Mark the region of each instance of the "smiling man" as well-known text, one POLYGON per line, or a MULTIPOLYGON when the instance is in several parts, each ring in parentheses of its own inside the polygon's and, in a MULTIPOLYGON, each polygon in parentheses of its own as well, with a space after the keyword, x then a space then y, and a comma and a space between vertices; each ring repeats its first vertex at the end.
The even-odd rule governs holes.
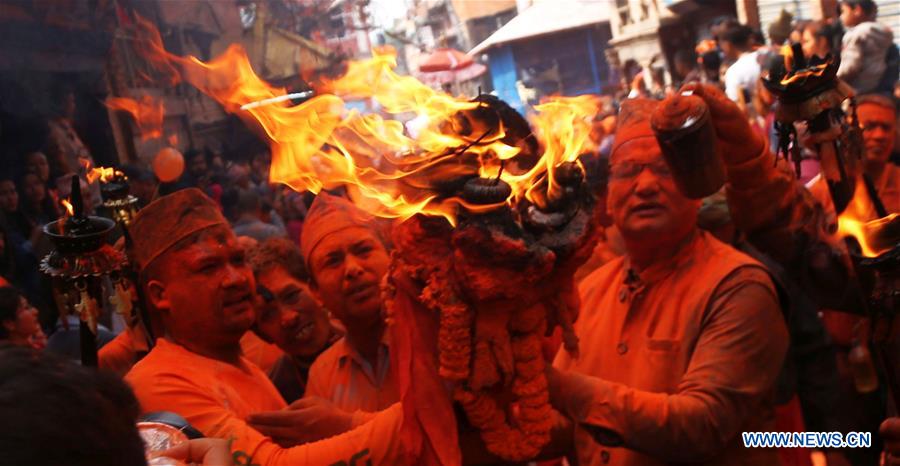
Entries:
POLYGON ((309 286, 309 279, 300 250, 292 241, 286 238, 270 238, 250 250, 249 257, 257 282, 257 289, 262 299, 254 331, 263 339, 278 346, 285 353, 275 364, 269 372, 269 376, 285 400, 290 403, 302 397, 306 389, 310 366, 318 356, 340 337, 340 333, 331 324, 328 312, 313 294, 309 286))
POLYGON ((587 276, 580 284, 581 312, 574 328, 585 345, 576 359, 561 350, 548 379, 554 405, 580 426, 575 433, 575 449, 581 465, 659 465, 680 462, 707 465, 777 465, 777 453, 773 450, 742 448, 740 432, 773 430, 773 386, 784 359, 788 338, 774 286, 762 265, 695 227, 700 203, 679 193, 648 122, 657 101, 634 99, 624 102, 610 158, 610 176, 607 206, 624 241, 626 253, 587 276))
POLYGON ((345 199, 320 192, 310 208, 301 239, 301 251, 311 274, 313 288, 323 304, 345 327, 347 334, 321 355, 311 367, 306 396, 316 396, 328 399, 341 409, 352 412, 359 410, 371 412, 383 410, 400 400, 395 378, 389 366, 389 344, 386 338, 380 284, 388 270, 390 261, 388 253, 372 223, 372 219, 345 199))
POLYGON ((160 321, 165 332, 151 352, 127 374, 126 379, 134 390, 143 412, 174 411, 207 436, 228 439, 235 463, 266 466, 343 464, 368 461, 372 464, 398 464, 399 442, 395 441, 402 417, 398 408, 373 417, 361 427, 320 442, 285 449, 246 422, 250 414, 283 410, 287 405, 264 373, 241 354, 240 338, 256 321, 254 276, 234 235, 214 202, 197 189, 190 188, 165 196, 143 208, 128 229, 135 242, 130 257, 140 273, 140 283, 153 316, 160 321))

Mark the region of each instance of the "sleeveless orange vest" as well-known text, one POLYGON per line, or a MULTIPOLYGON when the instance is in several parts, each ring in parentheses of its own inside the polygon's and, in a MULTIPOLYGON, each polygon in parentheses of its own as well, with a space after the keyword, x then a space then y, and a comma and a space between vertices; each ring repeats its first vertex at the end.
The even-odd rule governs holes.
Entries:
MULTIPOLYGON (((639 274, 639 279, 628 269, 627 258, 617 258, 585 278, 580 284, 581 314, 574 327, 581 341, 580 358, 573 359, 561 349, 553 365, 560 369, 578 372, 646 392, 675 394, 679 391, 681 381, 706 325, 711 303, 720 284, 731 274, 742 268, 765 269, 760 263, 716 239, 706 232, 698 231, 688 244, 671 260, 664 264, 655 264, 639 274)), ((660 465, 665 463, 643 454, 623 448, 609 448, 594 442, 587 433, 579 430, 576 436, 577 455, 582 465, 660 465)), ((775 450, 744 449, 738 436, 715 461, 703 464, 779 464, 775 450), (759 461, 745 462, 761 454, 759 461)), ((746 422, 742 431, 762 431, 773 423, 773 405, 770 395, 754 418, 746 422)), ((756 273, 753 277, 761 277, 760 283, 776 292, 764 273, 756 273)), ((623 401, 639 407, 640 400, 630 399, 623 401)), ((771 370, 776 375, 781 367, 780 363, 771 370)))

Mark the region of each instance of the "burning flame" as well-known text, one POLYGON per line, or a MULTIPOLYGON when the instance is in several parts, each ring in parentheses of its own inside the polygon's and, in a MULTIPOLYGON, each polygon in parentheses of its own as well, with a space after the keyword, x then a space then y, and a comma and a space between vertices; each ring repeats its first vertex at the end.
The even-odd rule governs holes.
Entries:
POLYGON ((68 199, 61 199, 60 202, 65 208, 66 212, 65 210, 64 214, 66 217, 70 217, 74 216, 74 208, 72 204, 70 203, 68 199))
POLYGON ((820 76, 825 72, 828 62, 821 63, 814 66, 809 66, 802 70, 795 70, 795 59, 792 47, 788 42, 780 50, 780 54, 783 56, 785 69, 787 72, 780 83, 785 86, 804 78, 812 76, 820 76))
POLYGON ((157 101, 148 95, 144 95, 138 100, 122 97, 108 97, 105 102, 106 106, 113 110, 125 111, 131 115, 140 130, 142 140, 152 139, 161 137, 163 133, 164 107, 162 101, 157 101))
POLYGON ((454 223, 458 208, 481 209, 497 207, 472 206, 448 193, 446 185, 465 177, 500 178, 512 187, 509 203, 525 198, 539 205, 558 191, 554 173, 561 164, 573 161, 588 149, 591 121, 600 106, 598 97, 552 98, 538 106, 532 124, 543 151, 537 154, 528 153, 528 145, 508 135, 500 119, 489 125, 471 115, 491 113, 483 104, 436 91, 412 77, 395 74, 395 55, 375 53, 372 59, 351 62, 344 77, 322 83, 316 96, 298 105, 281 98, 287 90, 270 86, 255 74, 241 45, 231 45, 222 55, 207 63, 192 57, 181 57, 165 52, 153 23, 136 17, 138 52, 159 70, 180 69, 180 77, 268 136, 272 152, 270 179, 300 191, 316 192, 345 185, 358 206, 380 216, 406 218, 418 213, 441 216, 454 223), (378 106, 378 113, 364 114, 346 108, 344 99, 365 100, 378 106), (247 105, 265 100, 267 105, 247 105))
POLYGON ((875 257, 891 249, 894 245, 884 241, 878 241, 880 233, 890 224, 897 220, 898 214, 894 213, 882 218, 876 218, 875 208, 861 177, 858 177, 853 198, 845 210, 838 218, 838 226, 837 235, 842 238, 854 237, 860 245, 863 256, 868 257, 875 257))
POLYGON ((116 178, 124 177, 124 174, 120 171, 110 167, 92 167, 92 164, 90 160, 86 158, 81 158, 80 161, 82 167, 85 171, 85 177, 89 184, 93 184, 99 179, 101 182, 106 183, 111 181, 116 178))

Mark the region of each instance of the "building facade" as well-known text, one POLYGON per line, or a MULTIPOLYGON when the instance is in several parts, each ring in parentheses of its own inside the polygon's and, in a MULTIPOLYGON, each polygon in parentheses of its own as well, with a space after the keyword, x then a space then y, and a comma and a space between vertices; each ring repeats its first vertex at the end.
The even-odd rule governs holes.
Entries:
POLYGON ((733 2, 710 0, 615 0, 610 3, 610 25, 612 36, 610 43, 615 64, 624 69, 644 71, 645 84, 651 88, 653 78, 664 84, 671 84, 675 79, 671 73, 674 54, 679 50, 693 50, 698 41, 709 37, 709 26, 717 18, 724 16, 736 16, 736 6, 733 2))

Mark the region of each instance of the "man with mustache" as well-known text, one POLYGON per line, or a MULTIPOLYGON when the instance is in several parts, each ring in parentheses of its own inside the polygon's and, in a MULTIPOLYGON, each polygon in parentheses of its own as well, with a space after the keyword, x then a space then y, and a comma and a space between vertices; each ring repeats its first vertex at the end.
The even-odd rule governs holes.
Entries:
POLYGON ((139 281, 152 315, 165 331, 149 354, 132 368, 126 377, 141 405, 142 412, 174 411, 206 436, 229 439, 234 463, 267 466, 339 464, 349 463, 400 464, 401 449, 396 439, 402 417, 398 407, 368 418, 369 422, 358 428, 320 442, 285 449, 244 421, 253 413, 282 410, 287 405, 264 373, 241 355, 240 338, 256 323, 255 282, 252 270, 245 262, 244 253, 214 201, 192 187, 161 198, 142 209, 129 228, 134 243, 130 259, 141 275, 139 281))
POLYGON ((317 357, 340 337, 341 333, 331 325, 328 312, 314 295, 309 286, 309 278, 299 248, 288 238, 272 238, 261 243, 249 251, 249 257, 257 282, 257 289, 264 303, 260 305, 254 332, 264 340, 274 344, 285 353, 275 364, 268 375, 285 400, 290 403, 302 397, 306 389, 310 367, 317 357))
POLYGON ((311 276, 313 289, 323 304, 345 327, 347 334, 324 352, 312 365, 305 395, 328 399, 342 410, 352 412, 359 410, 373 412, 386 409, 400 400, 395 377, 390 368, 389 345, 382 311, 381 282, 388 270, 390 262, 388 253, 371 218, 344 198, 320 193, 311 206, 305 222, 301 242, 301 250, 311 276))
POLYGON ((688 199, 678 191, 648 122, 658 102, 633 98, 623 103, 611 154, 607 206, 624 241, 626 254, 597 269, 580 283, 581 312, 575 327, 583 346, 577 358, 561 350, 549 375, 550 396, 557 408, 577 424, 573 445, 580 465, 659 465, 680 462, 708 465, 769 465, 779 463, 775 450, 743 448, 740 432, 774 430, 773 388, 784 359, 789 339, 776 292, 764 266, 697 228, 699 201, 688 199))
MULTIPOLYGON (((857 97, 857 113, 865 147, 864 160, 864 170, 873 182, 880 198, 888 212, 900 212, 900 167, 889 161, 894 149, 897 124, 897 107, 890 97, 876 94, 869 94, 857 97)), ((825 210, 830 222, 836 222, 835 211, 829 194, 827 185, 819 174, 810 184, 810 190, 825 210)), ((871 219, 875 219, 875 212, 871 212, 871 219)))

